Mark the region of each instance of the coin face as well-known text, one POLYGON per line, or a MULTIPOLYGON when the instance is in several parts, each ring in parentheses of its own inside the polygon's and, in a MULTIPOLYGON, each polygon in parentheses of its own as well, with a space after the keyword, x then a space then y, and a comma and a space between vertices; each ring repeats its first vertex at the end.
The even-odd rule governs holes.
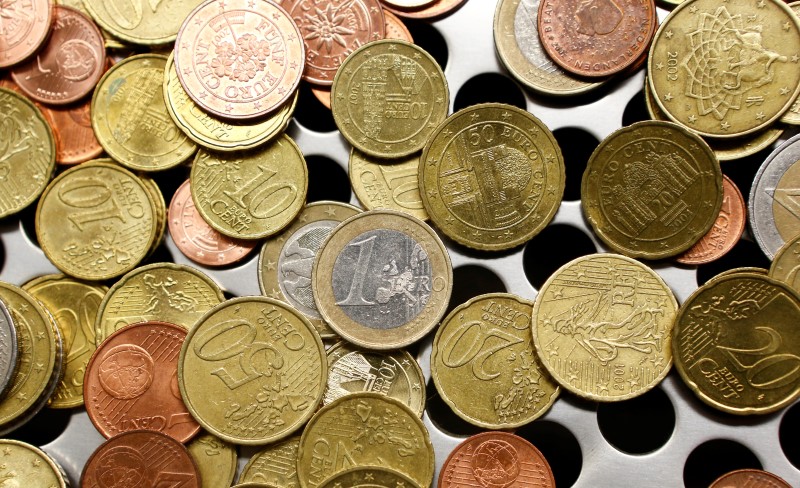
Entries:
POLYGON ((208 433, 203 433, 194 437, 186 446, 199 471, 202 488, 216 488, 222 486, 230 486, 235 478, 238 458, 236 447, 208 433))
POLYGON ((385 161, 370 156, 355 149, 351 149, 348 168, 350 181, 354 192, 359 200, 367 210, 389 209, 407 213, 421 220, 428 220, 428 215, 425 209, 419 190, 418 176, 419 164, 419 155, 413 155, 394 160, 388 165, 385 161))
POLYGON ((678 305, 670 289, 654 271, 634 259, 612 254, 594 254, 575 259, 563 266, 552 275, 539 291, 533 310, 533 341, 545 368, 562 387, 584 398, 596 401, 617 401, 636 397, 651 389, 667 375, 672 361, 671 332, 678 305))
POLYGON ((296 466, 298 457, 297 455, 301 436, 297 435, 277 443, 271 444, 252 456, 250 460, 243 469, 238 481, 242 483, 260 483, 265 485, 289 488, 300 488, 300 483, 298 479, 296 466))
POLYGON ((583 212, 598 237, 611 248, 628 256, 657 259, 673 256, 686 251, 708 232, 718 217, 723 198, 721 169, 713 153, 702 139, 677 125, 669 122, 648 121, 634 124, 616 131, 605 139, 593 152, 583 176, 581 191, 583 212))
POLYGON ((531 334, 531 315, 532 303, 510 294, 498 293, 479 296, 455 308, 442 322, 436 333, 431 354, 431 375, 442 398, 459 417, 472 424, 489 429, 512 429, 528 423, 545 413, 556 400, 560 389, 542 366, 534 349, 531 334))
POLYGON ((423 222, 401 213, 389 211, 370 211, 352 217, 333 230, 315 260, 312 277, 314 299, 321 315, 341 337, 354 344, 370 349, 393 349, 406 346, 422 338, 436 325, 446 310, 452 288, 452 268, 447 251, 433 230, 423 222))
POLYGON ((263 445, 283 439, 304 425, 314 412, 321 400, 327 377, 325 354, 321 340, 307 319, 283 303, 266 297, 242 297, 224 302, 207 313, 190 332, 181 351, 178 376, 181 394, 191 413, 207 431, 227 441, 247 445, 263 445))
POLYGON ((347 57, 338 71, 332 89, 332 110, 334 119, 342 134, 352 145, 361 151, 378 158, 400 158, 421 150, 436 127, 446 116, 449 103, 449 92, 443 71, 430 54, 414 44, 392 39, 372 42, 360 48, 347 57))
POLYGON ((510 249, 527 241, 545 227, 552 219, 560 205, 565 185, 565 167, 560 149, 550 130, 538 119, 526 111, 504 104, 481 104, 464 109, 450 116, 436 131, 427 143, 420 160, 419 183, 422 199, 430 218, 440 230, 453 240, 472 248, 484 250, 510 249))
POLYGON ((199 0, 84 0, 84 5, 96 22, 105 30, 112 33, 114 37, 136 44, 151 45, 165 44, 174 41, 181 24, 190 12, 202 2, 199 0))
POLYGON ((649 83, 659 107, 673 120, 702 135, 724 138, 752 133, 769 125, 789 109, 800 91, 800 72, 796 64, 800 56, 800 21, 782 1, 774 0, 755 2, 748 0, 732 0, 720 5, 716 0, 699 0, 680 4, 662 23, 650 50, 647 70, 649 83), (741 53, 735 56, 727 56, 732 52, 741 53))
POLYGON ((286 11, 273 2, 266 0, 206 0, 186 17, 176 40, 175 63, 179 79, 188 95, 206 112, 227 119, 248 119, 263 116, 275 110, 292 96, 300 81, 304 65, 303 35, 286 11))
POLYGON ((400 487, 417 488, 422 487, 405 475, 399 472, 386 467, 371 466, 367 467, 355 466, 336 474, 319 484, 320 488, 339 488, 346 486, 352 488, 393 488, 400 487))
POLYGON ((32 445, 20 441, 3 438, 0 442, 0 448, 3 452, 4 456, 3 462, 0 466, 0 478, 3 482, 10 481, 9 486, 14 486, 13 483, 20 483, 32 486, 39 486, 51 488, 68 488, 69 484, 65 479, 62 468, 48 455, 43 451, 32 445))
POLYGON ((2 32, 0 39, 0 68, 5 68, 16 64, 26 59, 39 49, 48 36, 53 16, 53 4, 51 0, 10 0, 2 5, 4 17, 10 20, 3 23, 2 32))
POLYGON ((72 165, 87 161, 100 155, 104 150, 95 136, 91 123, 91 99, 87 99, 76 104, 63 107, 56 107, 40 106, 42 113, 54 132, 56 147, 56 163, 63 165, 72 165))
POLYGON ((713 482, 709 488, 736 488, 740 487, 753 488, 791 488, 791 485, 781 478, 771 473, 765 471, 754 469, 745 469, 730 472, 723 475, 713 482))

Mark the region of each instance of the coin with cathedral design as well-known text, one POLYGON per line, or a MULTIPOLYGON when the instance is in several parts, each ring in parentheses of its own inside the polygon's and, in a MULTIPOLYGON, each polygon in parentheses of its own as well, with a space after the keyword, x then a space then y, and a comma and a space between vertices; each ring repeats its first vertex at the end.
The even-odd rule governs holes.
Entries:
POLYGON ((549 278, 537 295, 533 310, 533 339, 544 366, 561 386, 582 397, 596 401, 617 401, 636 397, 651 389, 666 376, 672 363, 671 332, 678 306, 672 292, 662 278, 652 270, 634 259, 614 254, 594 254, 578 258, 564 265, 549 278))

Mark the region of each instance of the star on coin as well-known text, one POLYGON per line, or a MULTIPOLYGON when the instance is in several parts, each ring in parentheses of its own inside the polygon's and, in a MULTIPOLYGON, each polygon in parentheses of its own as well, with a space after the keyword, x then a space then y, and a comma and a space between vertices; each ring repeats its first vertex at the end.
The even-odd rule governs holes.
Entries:
POLYGON ((664 100, 667 101, 671 101, 674 97, 668 91, 668 93, 664 95, 664 100))
POLYGON ((328 206, 325 212, 328 216, 333 217, 336 215, 336 209, 332 207, 328 206))
POLYGON ((639 385, 638 379, 632 378, 629 380, 628 381, 632 390, 634 387, 639 385))
POLYGON ((764 119, 766 117, 764 113, 762 112, 758 112, 755 117, 756 119, 756 120, 760 121, 764 119))
POLYGON ((270 297, 276 299, 280 299, 281 295, 279 291, 277 289, 273 288, 269 294, 270 297))
POLYGON ((722 121, 720 125, 720 128, 723 130, 728 130, 730 127, 730 123, 726 121, 722 121))
POLYGON ((37 467, 37 468, 41 465, 41 461, 38 459, 34 459, 32 462, 33 467, 37 467))
POLYGON ((276 265, 277 263, 270 260, 268 260, 266 265, 268 270, 274 270, 276 269, 276 265))
POLYGON ((665 37, 666 35, 667 39, 672 39, 672 38, 674 34, 672 30, 669 30, 665 32, 665 37))
POLYGON ((504 112, 501 114, 501 118, 504 120, 507 120, 511 118, 511 117, 510 113, 506 112, 504 112))
POLYGON ((660 71, 661 69, 662 71, 664 66, 662 62, 658 62, 657 64, 656 62, 655 68, 660 71))
POLYGON ((695 13, 699 10, 698 9, 696 5, 692 5, 689 9, 690 12, 694 14, 695 13))
POLYGON ((780 88, 780 94, 783 95, 788 95, 790 90, 789 89, 788 87, 784 87, 780 88))
POLYGON ((5 447, 3 450, 3 452, 4 456, 8 456, 11 455, 12 452, 10 448, 9 447, 5 447))

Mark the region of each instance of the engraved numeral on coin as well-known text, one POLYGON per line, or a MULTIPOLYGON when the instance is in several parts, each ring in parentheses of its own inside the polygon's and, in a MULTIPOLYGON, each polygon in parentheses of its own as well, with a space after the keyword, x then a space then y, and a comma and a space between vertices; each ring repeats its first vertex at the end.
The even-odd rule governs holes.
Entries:
POLYGON ((792 354, 783 353, 773 354, 781 347, 782 339, 781 334, 769 327, 755 327, 758 331, 766 333, 769 338, 768 343, 762 347, 750 349, 736 348, 718 345, 717 348, 728 354, 738 370, 746 372, 746 378, 751 387, 761 389, 773 389, 782 387, 796 382, 800 373, 800 357, 792 354))
POLYGON ((491 356, 505 348, 521 343, 522 339, 504 331, 487 325, 479 321, 471 321, 461 327, 444 342, 442 358, 445 365, 451 368, 461 367, 472 361, 472 373, 480 380, 491 380, 502 374, 499 372, 486 372, 485 363, 491 356))
POLYGON ((61 202, 67 206, 77 209, 85 209, 84 211, 72 212, 67 217, 79 230, 83 231, 83 225, 93 222, 110 219, 118 219, 124 223, 126 221, 115 198, 105 182, 94 177, 68 179, 58 190, 58 196, 61 202))
POLYGON ((396 203, 405 208, 418 210, 424 208, 423 203, 419 194, 418 177, 418 167, 398 167, 382 165, 380 168, 382 174, 392 192, 392 198, 396 203))
POLYGON ((292 205, 297 196, 297 190, 294 185, 277 183, 264 186, 276 173, 260 165, 258 167, 260 173, 235 192, 224 191, 224 194, 242 207, 247 209, 255 218, 266 219, 274 216, 282 212, 292 205), (278 194, 282 192, 282 198, 275 197, 275 201, 270 207, 265 204, 268 198, 278 194))
POLYGON ((366 239, 349 243, 347 247, 358 247, 359 253, 358 260, 349 292, 346 298, 342 301, 335 303, 338 305, 374 305, 374 302, 367 301, 363 296, 363 291, 364 281, 371 257, 375 240, 377 236, 372 236, 366 239))
POLYGON ((489 124, 485 124, 480 127, 471 127, 468 132, 468 138, 470 145, 477 146, 482 142, 490 144, 494 141, 495 135, 495 130, 493 126, 489 124))

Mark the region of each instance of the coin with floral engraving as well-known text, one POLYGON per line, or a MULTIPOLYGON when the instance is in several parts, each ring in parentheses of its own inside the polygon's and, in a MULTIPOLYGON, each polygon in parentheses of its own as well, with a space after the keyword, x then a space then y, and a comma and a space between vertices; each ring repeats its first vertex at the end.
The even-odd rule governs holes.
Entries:
POLYGON ((39 49, 49 35, 53 16, 53 0, 9 0, 2 3, 2 12, 4 20, 0 32, 0 68, 6 68, 21 62, 28 58, 39 49))

